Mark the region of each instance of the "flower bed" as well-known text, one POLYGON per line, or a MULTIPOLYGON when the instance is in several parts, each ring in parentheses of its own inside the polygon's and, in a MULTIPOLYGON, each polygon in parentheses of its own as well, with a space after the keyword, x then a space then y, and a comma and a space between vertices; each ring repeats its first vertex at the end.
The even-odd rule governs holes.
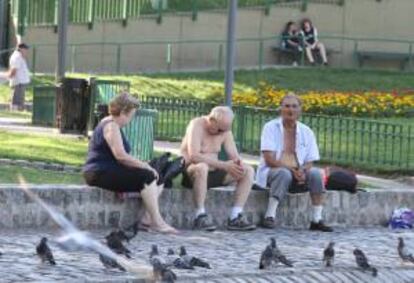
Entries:
MULTIPOLYGON (((410 116, 414 115, 414 92, 396 93, 387 93, 371 91, 370 92, 350 93, 330 91, 322 92, 311 92, 299 93, 303 103, 303 112, 312 113, 334 115, 360 116, 365 117, 404 116, 410 116)), ((277 89, 265 84, 260 83, 257 90, 233 94, 233 100, 234 104, 273 108, 279 105, 281 100, 289 91, 277 89)))

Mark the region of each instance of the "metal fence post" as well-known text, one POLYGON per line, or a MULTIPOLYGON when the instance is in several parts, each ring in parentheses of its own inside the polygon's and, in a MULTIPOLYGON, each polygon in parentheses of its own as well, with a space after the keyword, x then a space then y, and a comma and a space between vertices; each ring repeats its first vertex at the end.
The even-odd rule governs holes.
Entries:
POLYGON ((36 73, 36 56, 37 58, 36 54, 37 56, 36 52, 36 48, 37 47, 33 46, 32 57, 32 72, 34 76, 36 73))
POLYGON ((94 77, 90 77, 89 80, 89 114, 87 130, 88 132, 93 130, 95 119, 95 110, 96 90, 96 78, 94 77))
POLYGON ((198 0, 192 0, 192 20, 195 21, 197 20, 198 14, 198 0))
POLYGON ((157 23, 160 24, 162 23, 162 14, 163 4, 163 0, 158 0, 158 8, 157 23))
POLYGON ((220 71, 222 69, 223 53, 223 44, 221 43, 219 44, 218 57, 218 70, 220 71))
POLYGON ((237 123, 236 141, 238 145, 239 149, 238 147, 239 152, 242 152, 244 149, 245 140, 244 139, 244 134, 246 130, 245 127, 245 118, 247 110, 248 109, 244 106, 239 106, 241 107, 237 107, 237 123))
POLYGON ((167 50, 166 58, 167 68, 168 72, 171 71, 172 57, 172 46, 169 42, 167 45, 167 49, 166 52, 167 50))
POLYGON ((124 27, 127 26, 128 16, 128 0, 123 0, 122 13, 122 24, 124 27))
POLYGON ((74 44, 71 49, 71 71, 73 74, 76 70, 76 65, 75 67, 76 61, 76 47, 74 44))
POLYGON ((302 0, 301 11, 303 12, 307 11, 308 4, 308 0, 302 0))
POLYGON ((263 68, 263 57, 264 53, 263 55, 264 44, 263 39, 260 39, 259 44, 259 52, 258 50, 259 54, 258 59, 259 66, 259 70, 262 70, 263 68))
POLYGON ((121 44, 118 44, 117 47, 117 58, 116 69, 118 75, 121 71, 121 56, 122 48, 121 44))
POLYGON ((88 15, 88 28, 91 29, 93 28, 95 13, 95 0, 89 0, 88 15))
POLYGON ((270 7, 271 3, 270 5, 270 0, 266 0, 265 3, 265 5, 264 12, 267 17, 270 13, 270 7))

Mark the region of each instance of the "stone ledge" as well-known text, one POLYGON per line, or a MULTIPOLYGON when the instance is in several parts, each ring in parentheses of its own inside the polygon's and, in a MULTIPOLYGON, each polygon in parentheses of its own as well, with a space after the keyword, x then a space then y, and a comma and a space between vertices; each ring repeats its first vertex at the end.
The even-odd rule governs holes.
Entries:
MULTIPOLYGON (((142 205, 140 200, 136 198, 120 199, 116 194, 96 188, 83 185, 29 185, 30 189, 47 202, 55 206, 78 226, 84 229, 111 227, 128 224, 134 221, 137 215, 142 215, 142 205)), ((414 208, 414 191, 408 190, 380 190, 369 192, 360 192, 354 195, 344 192, 328 192, 324 214, 327 223, 339 226, 372 226, 385 225, 394 209, 400 207, 409 207, 414 208)), ((53 227, 54 224, 43 209, 26 196, 24 192, 15 184, 9 185, 0 185, 0 228, 24 228, 53 227)), ((190 190, 182 189, 165 190, 160 201, 160 208, 167 221, 178 228, 191 228, 193 217, 192 195, 190 190)), ((308 226, 311 206, 308 194, 295 194, 288 196, 279 208, 278 221, 282 227, 292 227, 303 228, 308 226)), ((208 211, 220 227, 225 226, 232 201, 232 193, 230 188, 216 188, 209 191, 206 206, 208 211)), ((252 191, 245 209, 247 217, 258 224, 266 209, 268 195, 267 191, 252 191)))

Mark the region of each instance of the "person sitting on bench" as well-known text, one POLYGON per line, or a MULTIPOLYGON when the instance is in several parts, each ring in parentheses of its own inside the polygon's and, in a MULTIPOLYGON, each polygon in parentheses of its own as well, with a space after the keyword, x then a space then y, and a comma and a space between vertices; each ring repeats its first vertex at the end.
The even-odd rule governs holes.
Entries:
POLYGON ((328 65, 328 61, 325 47, 323 43, 321 43, 318 39, 318 32, 316 28, 309 19, 305 19, 302 21, 301 28, 301 34, 306 52, 307 57, 309 61, 312 65, 315 65, 315 61, 313 55, 313 51, 318 51, 322 59, 324 65, 328 65))
POLYGON ((250 224, 243 214, 243 208, 250 193, 253 182, 254 175, 254 171, 252 167, 243 163, 237 150, 231 130, 234 114, 230 108, 223 106, 219 106, 212 109, 209 115, 195 118, 188 125, 185 136, 182 141, 181 150, 182 155, 185 159, 186 168, 183 174, 183 186, 193 189, 193 198, 195 205, 195 218, 193 228, 206 231, 214 231, 216 227, 208 216, 205 209, 205 201, 208 188, 221 186, 236 182, 233 206, 230 212, 227 227, 230 230, 236 230, 243 231, 255 229, 255 225, 250 224), (223 145, 228 157, 229 161, 220 161, 218 155, 223 145))
POLYGON ((131 148, 128 141, 121 130, 121 128, 127 125, 132 120, 139 105, 138 100, 131 96, 126 92, 115 97, 109 104, 109 115, 99 122, 94 131, 89 144, 87 159, 83 169, 83 175, 87 184, 91 186, 96 186, 108 190, 116 192, 139 192, 146 209, 143 219, 141 219, 141 224, 149 229, 159 232, 166 233, 175 233, 178 231, 166 223, 160 214, 158 200, 163 188, 157 185, 158 173, 147 163, 137 159, 130 155, 131 148))
POLYGON ((289 21, 286 25, 282 34, 281 44, 281 48, 292 53, 293 55, 293 66, 297 66, 299 61, 300 61, 303 50, 297 26, 296 25, 293 21, 289 21))

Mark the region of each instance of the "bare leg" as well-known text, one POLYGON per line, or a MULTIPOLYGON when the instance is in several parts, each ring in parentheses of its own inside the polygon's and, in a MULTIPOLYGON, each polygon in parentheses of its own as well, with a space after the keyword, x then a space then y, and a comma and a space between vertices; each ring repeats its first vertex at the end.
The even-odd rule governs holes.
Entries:
POLYGON ((318 48, 323 61, 323 63, 327 64, 326 63, 328 62, 327 57, 326 50, 324 44, 323 44, 319 42, 318 42, 317 46, 318 48))
POLYGON ((314 58, 313 56, 311 47, 306 47, 306 54, 309 61, 309 62, 313 64, 314 62, 314 58))
POLYGON ((245 165, 246 171, 246 175, 238 181, 236 186, 234 198, 234 206, 239 207, 244 207, 245 204, 251 191, 251 188, 253 183, 254 175, 254 171, 252 167, 247 165, 245 165))
POLYGON ((197 164, 193 164, 188 167, 188 173, 193 179, 193 198, 194 204, 196 209, 199 209, 204 208, 207 191, 208 164, 203 163, 199 163, 197 164))
MULTIPOLYGON (((141 219, 141 223, 147 226, 150 226, 152 224, 151 221, 151 217, 147 209, 146 208, 143 217, 141 219)), ((163 184, 159 186, 157 186, 158 194, 158 200, 161 195, 164 188, 164 186, 163 184)))
POLYGON ((141 192, 141 196, 143 200, 145 206, 151 218, 152 228, 156 231, 167 233, 177 233, 177 230, 172 227, 165 222, 160 213, 159 208, 158 202, 159 190, 156 184, 156 180, 149 185, 145 186, 145 187, 141 192))

